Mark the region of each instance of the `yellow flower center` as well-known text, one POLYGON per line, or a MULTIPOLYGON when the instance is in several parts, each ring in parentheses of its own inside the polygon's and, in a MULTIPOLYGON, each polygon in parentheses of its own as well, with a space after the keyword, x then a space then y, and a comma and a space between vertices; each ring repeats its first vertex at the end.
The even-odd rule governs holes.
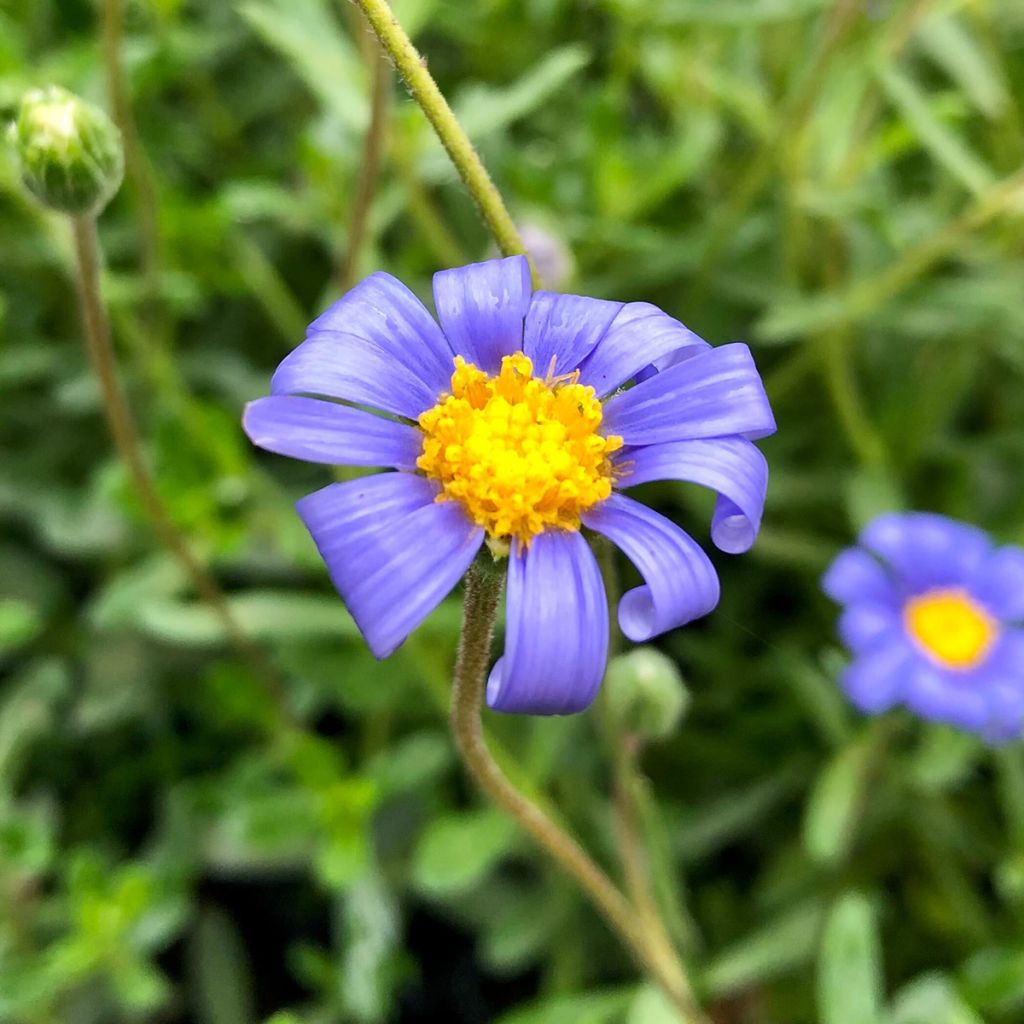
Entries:
POLYGON ((500 373, 494 378, 456 356, 450 393, 418 418, 424 435, 423 450, 416 465, 428 476, 439 481, 443 489, 437 500, 458 500, 474 522, 485 528, 492 541, 528 540, 546 529, 578 530, 581 513, 610 496, 613 476, 608 455, 623 446, 621 437, 598 434, 603 409, 592 387, 580 385, 577 376, 534 378, 531 360, 521 352, 503 358, 500 373))
POLYGON ((963 590, 939 588, 911 599, 904 605, 904 620, 909 633, 926 654, 945 668, 963 670, 975 668, 985 659, 998 635, 998 623, 963 590))

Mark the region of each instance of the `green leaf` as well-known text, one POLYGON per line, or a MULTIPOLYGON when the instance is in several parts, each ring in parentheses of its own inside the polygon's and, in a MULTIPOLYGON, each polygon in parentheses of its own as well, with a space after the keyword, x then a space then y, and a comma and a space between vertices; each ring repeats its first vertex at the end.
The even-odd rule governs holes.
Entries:
POLYGON ((706 969, 703 976, 703 989, 715 996, 723 996, 766 981, 771 978, 805 965, 813 957, 823 917, 823 908, 816 899, 811 899, 784 912, 757 931, 752 933, 716 957, 706 969))
POLYGON ((190 938, 188 950, 188 965, 193 1004, 200 1024, 254 1024, 257 1019, 251 974, 242 937, 229 916, 216 907, 208 906, 200 910, 190 938))
POLYGON ((873 746, 870 735, 864 735, 843 749, 825 766, 816 779, 808 801, 804 819, 803 838, 805 847, 813 859, 823 864, 833 864, 847 854, 854 837, 855 825, 861 808, 870 769, 873 746))
POLYGON ((1008 99, 1005 83, 996 70, 997 65, 980 48, 961 19, 955 16, 941 14, 925 19, 917 29, 916 36, 931 57, 963 90, 981 113, 990 118, 998 117, 1005 107, 1008 99))
POLYGON ((966 1005, 946 976, 936 973, 923 976, 903 988, 893 1001, 889 1024, 986 1024, 983 1020, 966 1005))
POLYGON ((240 6, 239 11, 261 38, 282 56, 326 109, 330 111, 353 132, 363 131, 368 119, 368 104, 364 70, 358 54, 348 38, 343 32, 328 0, 250 0, 240 6))
POLYGON ((661 989, 646 985, 640 989, 630 1005, 626 1018, 625 1024, 678 1024, 679 1018, 679 1012, 671 1005, 661 989))
POLYGON ((511 85, 500 87, 473 85, 460 91, 453 105, 458 119, 469 136, 475 140, 501 132, 514 122, 530 114, 560 90, 591 61, 591 56, 587 48, 577 44, 572 44, 553 49, 511 85))
POLYGON ((624 989, 550 997, 525 1008, 517 1009, 499 1018, 494 1024, 612 1024, 619 1019, 634 998, 635 989, 624 989))
POLYGON ((419 843, 413 868, 414 881, 421 890, 434 896, 450 896, 465 893, 481 881, 484 877, 511 848, 518 837, 516 824, 496 810, 482 809, 439 817, 428 825, 419 843))
POLYGON ((859 894, 849 893, 840 898, 834 906, 827 921, 818 960, 817 983, 818 1010, 821 1024, 879 1024, 882 1000, 881 958, 874 911, 869 901, 859 894))
POLYGON ((971 1006, 983 1011, 1005 1016, 1012 1014, 1019 1016, 1021 1010, 1024 1006, 1024 947, 1004 948, 999 947, 980 950, 969 959, 960 970, 960 988, 971 1006))
POLYGON ((925 149, 972 193, 979 194, 995 181, 993 171, 934 113, 932 101, 909 75, 888 64, 878 68, 877 74, 884 90, 906 120, 909 126, 925 149))
POLYGON ((44 624, 37 608, 29 602, 17 597, 0 597, 0 657, 28 643, 40 633, 44 624))
MULTIPOLYGON (((251 590, 231 597, 228 602, 238 623, 247 634, 258 640, 288 640, 323 637, 359 638, 358 629, 341 602, 334 596, 321 596, 289 592, 251 590)), ((198 645, 209 645, 223 642, 225 638, 223 623, 207 604, 166 599, 154 599, 137 608, 137 624, 147 632, 165 642, 198 645)))

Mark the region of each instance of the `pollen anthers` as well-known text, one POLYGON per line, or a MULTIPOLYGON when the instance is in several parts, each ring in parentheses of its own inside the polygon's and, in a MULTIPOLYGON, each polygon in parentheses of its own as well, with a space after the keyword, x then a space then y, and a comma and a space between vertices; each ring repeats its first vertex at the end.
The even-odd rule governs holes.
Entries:
POLYGON ((623 445, 620 436, 601 436, 602 406, 592 387, 578 384, 577 376, 535 378, 531 361, 523 352, 504 357, 499 375, 492 377, 456 356, 450 394, 418 418, 424 434, 423 451, 416 465, 428 476, 439 481, 443 489, 437 500, 459 500, 472 520, 485 528, 490 538, 528 540, 546 529, 578 530, 581 513, 608 497, 612 488, 612 470, 608 456, 623 445))
POLYGON ((963 590, 958 588, 939 588, 910 599, 904 607, 904 619, 906 627, 911 636, 927 655, 947 669, 966 670, 978 667, 989 653, 998 635, 998 624, 986 611, 963 590))

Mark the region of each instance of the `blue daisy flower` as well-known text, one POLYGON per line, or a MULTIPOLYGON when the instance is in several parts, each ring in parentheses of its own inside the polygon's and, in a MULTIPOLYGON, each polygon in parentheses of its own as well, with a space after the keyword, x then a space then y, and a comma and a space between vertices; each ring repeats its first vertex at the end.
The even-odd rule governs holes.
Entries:
POLYGON ((582 528, 607 536, 632 560, 646 583, 622 597, 618 616, 625 636, 641 642, 710 612, 719 600, 718 577, 703 550, 673 522, 620 492, 651 480, 690 480, 719 492, 710 535, 720 549, 737 553, 751 547, 760 524, 767 482, 766 460, 752 442, 775 431, 773 416, 748 347, 739 343, 712 348, 676 320, 648 303, 623 303, 531 290, 528 263, 518 255, 438 272, 433 281, 437 323, 414 295, 391 275, 375 272, 311 323, 305 340, 281 362, 271 381, 271 395, 248 404, 243 427, 256 446, 312 462, 388 468, 394 471, 331 485, 302 499, 297 506, 339 592, 375 656, 388 657, 456 585, 485 541, 497 557, 508 555, 505 651, 488 678, 488 704, 498 711, 555 714, 578 712, 592 703, 604 674, 608 643, 608 613, 601 575, 582 528))
POLYGON ((859 708, 873 715, 900 703, 925 718, 954 725, 996 742, 1019 736, 1024 726, 1024 563, 1024 549, 1012 546, 996 548, 984 530, 931 513, 882 514, 861 533, 858 547, 845 550, 836 558, 823 580, 825 592, 844 607, 838 631, 855 658, 841 680, 846 693, 859 708))

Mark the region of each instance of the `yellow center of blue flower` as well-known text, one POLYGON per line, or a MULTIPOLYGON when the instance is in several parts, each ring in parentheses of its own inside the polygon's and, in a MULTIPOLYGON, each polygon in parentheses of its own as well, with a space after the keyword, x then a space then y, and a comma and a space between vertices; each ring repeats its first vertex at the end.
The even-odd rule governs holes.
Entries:
POLYGON ((925 653, 944 668, 958 670, 967 670, 975 668, 982 663, 990 651, 998 635, 998 623, 961 588, 938 588, 909 600, 904 607, 904 620, 908 632, 925 653))
POLYGON ((531 361, 523 352, 504 357, 499 374, 492 377, 456 356, 450 394, 419 416, 419 425, 424 434, 423 449, 416 466, 442 486, 438 501, 458 500, 473 521, 484 528, 491 539, 501 542, 517 538, 526 543, 545 529, 579 530, 581 514, 610 495, 613 481, 609 455, 622 446, 621 436, 601 436, 602 406, 593 388, 578 383, 578 374, 559 377, 536 378, 531 361))

